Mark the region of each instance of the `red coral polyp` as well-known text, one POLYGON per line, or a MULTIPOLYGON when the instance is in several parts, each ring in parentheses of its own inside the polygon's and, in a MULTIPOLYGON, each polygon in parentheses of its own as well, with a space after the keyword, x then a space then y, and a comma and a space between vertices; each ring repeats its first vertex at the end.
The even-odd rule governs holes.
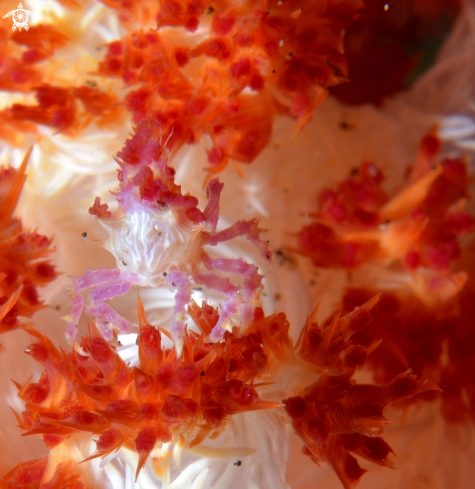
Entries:
MULTIPOLYGON (((190 303, 190 313, 201 333, 185 330, 179 356, 176 347, 162 347, 161 331, 148 323, 141 301, 138 301, 139 331, 138 341, 138 366, 132 367, 123 361, 115 348, 103 340, 94 324, 90 323, 89 334, 69 353, 56 349, 49 340, 33 329, 28 330, 36 339, 27 351, 46 368, 39 381, 18 385, 20 397, 26 402, 25 411, 17 417, 20 427, 28 434, 42 435, 46 445, 53 447, 82 433, 95 435, 97 450, 84 460, 106 456, 124 446, 138 453, 137 477, 154 451, 167 443, 178 444, 185 449, 192 448, 209 437, 214 438, 232 415, 282 407, 282 403, 264 399, 258 394, 261 388, 277 381, 282 368, 288 368, 314 379, 302 386, 302 380, 296 374, 289 385, 290 396, 283 403, 293 427, 304 443, 304 452, 317 462, 330 462, 346 489, 353 488, 365 472, 352 454, 358 455, 380 465, 392 467, 389 456, 393 451, 380 436, 388 422, 383 415, 385 405, 435 389, 434 384, 418 380, 405 371, 389 382, 380 385, 358 384, 353 378, 356 371, 379 344, 377 340, 358 343, 357 337, 367 331, 373 320, 372 309, 379 299, 375 297, 345 316, 338 316, 322 328, 315 321, 316 311, 309 319, 295 348, 289 336, 289 324, 283 312, 265 317, 261 308, 257 309, 249 328, 243 332, 236 328, 225 333, 222 342, 210 343, 206 339, 224 312, 205 303, 200 307, 194 302, 190 303)), ((158 470, 162 455, 154 459, 152 466, 158 470)))
POLYGON ((336 316, 331 323, 321 329, 310 317, 296 347, 299 356, 310 363, 325 369, 317 382, 304 388, 295 396, 282 401, 297 433, 305 444, 304 451, 316 464, 325 461, 330 463, 346 489, 353 489, 366 471, 350 453, 359 455, 375 463, 389 467, 394 467, 388 457, 392 450, 380 436, 388 422, 383 415, 384 408, 388 405, 427 391, 433 391, 437 388, 432 382, 416 380, 416 376, 404 371, 389 383, 380 385, 357 384, 352 378, 357 368, 365 364, 368 354, 378 346, 375 340, 366 342, 364 346, 357 343, 356 337, 374 321, 371 311, 379 299, 375 297, 342 318, 336 316), (354 361, 348 360, 354 355, 354 361))

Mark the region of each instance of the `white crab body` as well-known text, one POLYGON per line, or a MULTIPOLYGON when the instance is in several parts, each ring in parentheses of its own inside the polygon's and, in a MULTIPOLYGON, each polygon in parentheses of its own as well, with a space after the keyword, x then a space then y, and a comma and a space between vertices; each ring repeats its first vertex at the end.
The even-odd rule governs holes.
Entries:
POLYGON ((183 269, 200 254, 202 225, 191 226, 185 222, 181 222, 170 207, 160 210, 149 208, 136 202, 133 209, 112 218, 99 220, 108 233, 108 237, 104 245, 116 258, 118 269, 131 272, 137 277, 136 285, 154 287, 164 285, 166 273, 173 269, 183 269))

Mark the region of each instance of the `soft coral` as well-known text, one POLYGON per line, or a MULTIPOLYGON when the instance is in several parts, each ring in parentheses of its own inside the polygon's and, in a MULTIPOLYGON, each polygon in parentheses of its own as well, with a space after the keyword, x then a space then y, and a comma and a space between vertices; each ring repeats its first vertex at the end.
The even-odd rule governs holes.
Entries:
POLYGON ((52 253, 51 244, 52 240, 33 231, 24 231, 20 219, 12 217, 26 179, 25 172, 31 150, 26 155, 20 168, 16 169, 11 167, 0 169, 0 314, 0 333, 14 329, 20 326, 23 322, 17 317, 30 317, 36 311, 44 307, 37 293, 37 287, 45 285, 56 278, 56 272, 54 266, 45 257, 52 253))

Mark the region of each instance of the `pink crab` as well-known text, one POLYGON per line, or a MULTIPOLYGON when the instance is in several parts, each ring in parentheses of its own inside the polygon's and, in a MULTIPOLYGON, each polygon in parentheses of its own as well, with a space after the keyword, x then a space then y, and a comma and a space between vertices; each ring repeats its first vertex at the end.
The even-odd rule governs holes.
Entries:
POLYGON ((210 335, 210 341, 218 341, 230 327, 230 317, 239 311, 244 325, 251 317, 263 279, 256 266, 240 258, 212 258, 205 250, 205 245, 215 246, 219 243, 241 236, 250 240, 267 260, 272 257, 267 244, 259 238, 263 230, 259 228, 257 220, 239 221, 221 231, 216 231, 219 214, 219 199, 224 185, 214 178, 206 187, 208 202, 203 211, 199 210, 197 198, 183 193, 174 180, 174 170, 168 166, 168 150, 161 140, 160 124, 148 118, 141 122, 116 158, 120 168, 118 176, 120 183, 118 190, 113 193, 119 205, 114 213, 97 196, 89 212, 97 218, 107 233, 101 244, 117 258, 116 269, 87 270, 84 276, 76 279, 72 311, 66 318, 68 322, 67 340, 74 340, 80 315, 84 311, 96 320, 105 339, 112 339, 114 328, 120 332, 131 332, 131 324, 104 301, 125 294, 134 286, 147 287, 177 287, 173 317, 172 336, 179 351, 185 329, 186 307, 191 297, 193 283, 224 293, 226 299, 222 305, 220 319, 210 335), (236 286, 229 277, 241 278, 241 282, 236 286), (81 292, 90 289, 84 298, 81 292))

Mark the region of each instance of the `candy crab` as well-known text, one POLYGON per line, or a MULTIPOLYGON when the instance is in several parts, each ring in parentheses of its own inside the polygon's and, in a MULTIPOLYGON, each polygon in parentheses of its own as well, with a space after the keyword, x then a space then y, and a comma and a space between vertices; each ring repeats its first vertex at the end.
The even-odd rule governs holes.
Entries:
POLYGON ((83 277, 76 279, 76 288, 73 294, 73 309, 68 318, 67 338, 74 341, 80 316, 83 310, 98 322, 102 334, 107 340, 112 338, 114 329, 123 332, 131 331, 131 324, 104 301, 125 294, 134 286, 147 287, 176 287, 172 335, 179 351, 184 332, 186 307, 191 297, 193 283, 223 293, 226 298, 222 306, 220 319, 209 336, 214 341, 221 339, 225 331, 231 328, 230 318, 234 313, 241 312, 241 321, 245 323, 251 316, 261 285, 262 278, 256 266, 240 258, 213 258, 205 251, 204 246, 213 246, 237 237, 245 237, 254 244, 265 259, 269 260, 271 256, 266 243, 261 240, 257 220, 238 221, 224 230, 217 231, 219 212, 219 200, 223 185, 216 178, 210 181, 206 189, 208 203, 202 212, 198 207, 198 199, 188 194, 184 194, 174 180, 174 170, 168 166, 168 150, 161 140, 160 124, 149 118, 140 124, 117 156, 120 186, 114 195, 120 207, 113 213, 97 196, 89 212, 96 217, 106 231, 106 236, 99 242, 117 258, 117 269, 88 270, 83 277), (230 278, 237 279, 238 285, 231 282, 230 278), (86 299, 82 294, 86 290, 86 299))

